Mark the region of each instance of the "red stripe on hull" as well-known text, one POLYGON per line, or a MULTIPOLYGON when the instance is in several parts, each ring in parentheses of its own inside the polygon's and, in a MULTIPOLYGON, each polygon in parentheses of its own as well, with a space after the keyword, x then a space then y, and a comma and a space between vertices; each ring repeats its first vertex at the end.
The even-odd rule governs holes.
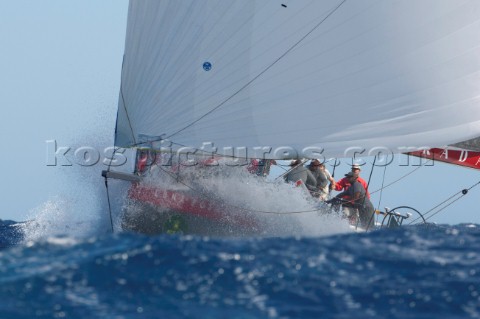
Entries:
POLYGON ((257 224, 250 218, 244 217, 249 212, 237 208, 231 213, 227 211, 227 208, 222 209, 222 206, 220 202, 206 200, 195 197, 187 191, 168 190, 156 187, 147 186, 134 183, 128 192, 128 197, 137 201, 150 204, 161 209, 165 209, 189 215, 237 225, 243 227, 252 227, 257 224), (236 216, 241 213, 244 216, 236 216))

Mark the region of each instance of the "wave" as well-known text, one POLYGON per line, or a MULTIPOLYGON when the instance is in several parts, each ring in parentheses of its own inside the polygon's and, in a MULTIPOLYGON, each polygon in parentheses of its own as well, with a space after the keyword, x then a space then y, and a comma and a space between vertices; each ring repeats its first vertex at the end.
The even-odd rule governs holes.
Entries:
POLYGON ((53 236, 0 252, 0 313, 5 317, 25 318, 40 317, 95 318, 99 317, 148 318, 170 317, 191 318, 326 318, 374 317, 403 318, 474 318, 480 316, 480 252, 480 225, 466 224, 456 226, 436 225, 409 227, 358 234, 354 233, 318 237, 246 238, 218 238, 191 236, 166 235, 151 237, 127 233, 79 238, 67 236, 53 236))

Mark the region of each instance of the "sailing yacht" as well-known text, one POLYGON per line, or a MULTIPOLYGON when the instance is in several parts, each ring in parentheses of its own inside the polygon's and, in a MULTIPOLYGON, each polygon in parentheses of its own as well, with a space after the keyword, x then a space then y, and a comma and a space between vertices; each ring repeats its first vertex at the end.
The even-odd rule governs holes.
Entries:
POLYGON ((237 229, 247 233, 259 231, 254 211, 240 205, 223 205, 214 192, 197 187, 203 175, 215 176, 214 167, 222 166, 221 174, 243 167, 252 159, 272 160, 355 157, 356 151, 373 156, 380 152, 407 153, 419 156, 435 154, 442 160, 452 159, 454 151, 461 164, 478 165, 480 126, 480 2, 475 0, 425 0, 421 1, 367 0, 280 1, 276 0, 131 0, 129 6, 124 57, 115 133, 115 147, 135 150, 135 165, 130 173, 121 173, 109 168, 104 177, 122 179, 131 184, 127 198, 141 205, 137 212, 124 215, 124 228, 151 233, 172 231, 189 228, 189 232, 208 233, 213 228, 228 232, 237 229), (160 185, 145 181, 145 176, 153 168, 163 181, 160 185), (227 206, 236 208, 234 214, 227 213, 227 206))

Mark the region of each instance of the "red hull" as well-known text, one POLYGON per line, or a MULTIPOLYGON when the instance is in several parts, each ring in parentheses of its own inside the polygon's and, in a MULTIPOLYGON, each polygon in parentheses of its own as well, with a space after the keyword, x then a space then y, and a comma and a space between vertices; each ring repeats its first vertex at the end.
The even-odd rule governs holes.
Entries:
POLYGON ((230 207, 216 200, 205 199, 195 195, 190 190, 170 190, 157 187, 134 183, 130 189, 128 195, 129 198, 140 203, 147 204, 157 210, 159 215, 166 211, 175 213, 188 221, 195 220, 197 224, 199 220, 204 224, 211 225, 218 224, 226 226, 231 226, 243 231, 248 230, 258 230, 257 224, 252 215, 247 211, 237 207, 230 207))

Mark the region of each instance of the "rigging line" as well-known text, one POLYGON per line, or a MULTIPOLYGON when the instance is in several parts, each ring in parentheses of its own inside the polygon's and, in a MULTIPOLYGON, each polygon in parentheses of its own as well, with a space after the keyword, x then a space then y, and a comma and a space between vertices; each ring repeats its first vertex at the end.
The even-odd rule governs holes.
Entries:
MULTIPOLYGON (((309 60, 304 60, 306 61, 300 62, 295 64, 295 63, 290 64, 290 67, 280 73, 289 72, 288 70, 295 67, 309 60)), ((299 10, 298 11, 294 16, 297 16, 301 12, 309 9, 304 9, 309 5, 307 4, 299 10)), ((286 36, 287 38, 292 37, 290 36, 296 35, 297 31, 293 31, 296 33, 288 34, 286 36)), ((319 38, 318 34, 317 36, 310 39, 310 41, 316 42, 314 41, 319 38)), ((255 42, 260 42, 264 40, 262 38, 258 40, 255 42)), ((275 75, 270 73, 269 77, 275 77, 275 75)), ((268 77, 264 77, 264 81, 270 78, 268 78, 268 77)), ((310 73, 315 73, 315 71, 310 71, 310 73)), ((312 87, 316 87, 319 85, 315 85, 312 87)), ((307 24, 311 22, 309 21, 308 20, 307 24)), ((290 83, 291 82, 287 82, 286 84, 290 83)), ((269 90, 265 91, 263 92, 269 92, 267 91, 269 90)), ((273 90, 277 90, 275 89, 270 89, 273 90)), ((314 2, 316 1, 312 1, 310 2, 314 2)), ((302 24, 302 28, 304 27, 302 24)), ((259 54, 262 55, 263 53, 259 54)), ((288 22, 288 21, 289 20, 285 21, 288 22)), ((323 33, 319 34, 322 35, 322 34, 323 33)), ((252 44, 255 45, 255 43, 252 44)), ((267 36, 269 35, 268 33, 267 36)), ((322 51, 325 52, 327 51, 322 51)))
POLYGON ((377 208, 378 211, 381 203, 383 192, 385 179, 386 173, 387 164, 386 166, 385 164, 384 169, 382 181, 382 184, 380 190, 380 196, 377 208))
MULTIPOLYGON (((204 193, 200 190, 196 189, 180 180, 176 181, 193 191, 199 193, 205 198, 216 202, 220 202, 233 208, 236 208, 244 211, 247 210, 251 212, 267 214, 275 214, 280 215, 297 214, 306 213, 317 212, 321 211, 323 207, 319 208, 319 209, 299 211, 280 212, 266 211, 251 209, 252 208, 245 209, 245 207, 242 207, 238 206, 228 203, 222 202, 219 200, 204 193)), ((158 166, 160 169, 171 177, 175 179, 176 179, 176 176, 172 173, 159 166, 158 166)))
MULTIPOLYGON (((377 160, 377 155, 375 155, 374 158, 372 165, 372 169, 371 169, 368 181, 366 190, 368 191, 368 189, 371 179, 375 166, 376 158, 377 160)), ((366 196, 366 194, 364 198, 365 200, 366 196)))
POLYGON ((113 151, 112 155, 108 164, 107 169, 108 173, 110 171, 113 160, 114 157, 116 152, 121 148, 119 147, 115 147, 113 151))
MULTIPOLYGON (((424 220, 428 220, 445 209, 460 199, 464 196, 466 195, 464 194, 463 194, 457 198, 453 200, 449 203, 444 206, 445 207, 440 208, 440 209, 429 216, 424 218, 426 219, 424 220)), ((412 223, 415 221, 410 222, 412 223)))
MULTIPOLYGON (((242 100, 244 99, 237 101, 238 102, 244 101, 242 100)), ((312 87, 316 87, 319 85, 315 85, 312 87)), ((264 81, 265 80, 268 78, 264 77, 264 81)), ((229 106, 232 107, 232 105, 229 106)), ((235 72, 234 70, 233 73, 235 72)), ((310 40, 312 40, 311 38, 310 40)), ((274 101, 273 99, 272 101, 274 101)), ((373 6, 373 5, 372 4, 372 6, 373 6)), ((315 38, 314 37, 314 39, 315 39, 315 38)), ((326 82, 325 81, 325 83, 326 83, 326 82)), ((214 95, 214 94, 213 93, 213 95, 214 95)))
MULTIPOLYGON (((215 64, 219 64, 221 63, 226 65, 230 64, 243 54, 248 51, 248 48, 238 52, 236 52, 242 48, 235 50, 235 48, 239 46, 246 37, 244 37, 238 40, 238 44, 234 46, 224 53, 223 57, 229 57, 230 60, 223 62, 222 57, 219 57, 215 64), (237 55, 230 54, 228 53, 233 50, 237 55)), ((226 74, 220 81, 222 83, 226 82, 226 79, 233 74, 238 71, 243 70, 240 66, 238 69, 234 69, 230 74, 226 74)), ((258 43, 263 43, 264 40, 270 36, 273 31, 270 32, 250 45, 254 46, 258 43)), ((227 87, 220 88, 217 92, 211 93, 208 97, 214 96, 220 92, 221 92, 230 86, 229 84, 227 87)), ((262 28, 264 24, 268 24, 269 20, 265 19, 256 27, 258 28, 262 28)), ((200 96, 199 104, 201 104, 207 100, 207 98, 204 94, 200 96)), ((246 23, 245 23, 236 31, 239 31, 246 23)), ((245 20, 247 21, 253 18, 253 14, 249 19, 245 20)), ((210 54, 212 56, 216 55, 215 51, 214 53, 210 54)), ((238 32, 234 32, 231 38, 238 32)), ((304 10, 308 4, 301 9, 304 10)), ((264 1, 265 6, 267 3, 267 1, 264 1)), ((262 52, 260 55, 264 54, 266 52, 262 52)), ((244 77, 248 79, 248 75, 244 77)), ((196 86, 195 89, 196 89, 200 86, 196 86)), ((263 8, 259 8, 260 11, 263 8)))
POLYGON ((292 171, 292 170, 301 165, 303 165, 310 159, 305 159, 307 160, 302 160, 300 164, 294 165, 296 166, 291 167, 282 174, 274 179, 276 180, 274 181, 278 180, 278 179, 283 177, 292 171))
MULTIPOLYGON (((177 71, 175 77, 171 81, 172 84, 177 78, 185 78, 189 69, 199 61, 195 60, 194 58, 190 64, 185 64, 183 68, 178 73, 177 71)), ((245 21, 244 23, 237 27, 235 32, 228 37, 230 41, 235 39, 235 35, 239 33, 246 26, 248 22, 254 18, 254 14, 251 14, 245 21)), ((226 43, 222 43, 218 46, 207 55, 211 57, 216 57, 218 52, 224 47, 225 47, 226 43)), ((224 32, 220 32, 215 38, 211 39, 209 43, 203 45, 208 48, 212 47, 216 40, 219 35, 224 32)), ((235 45, 233 48, 225 52, 225 56, 230 56, 233 58, 238 58, 235 56, 233 56, 233 53, 231 54, 230 50, 235 49, 235 45)), ((205 33, 210 34, 215 25, 218 25, 218 23, 212 23, 212 27, 205 33)), ((263 6, 257 10, 261 10, 269 3, 266 1, 263 2, 263 6)), ((224 13, 217 18, 224 19, 228 14, 224 13)), ((216 64, 221 63, 221 57, 216 60, 216 64)), ((243 39, 237 40, 239 45, 243 39)), ((197 85, 194 89, 195 90, 199 88, 197 85)), ((229 12, 230 8, 225 11, 229 12)), ((231 6, 233 8, 233 1, 231 6)), ((266 22, 264 20, 262 24, 266 22)))
POLYGON ((293 45, 285 52, 268 66, 267 67, 230 96, 218 105, 192 122, 186 126, 178 130, 166 138, 174 136, 192 126, 224 105, 233 98, 241 92, 270 69, 282 59, 296 47, 306 38, 312 33, 325 21, 344 4, 348 0, 343 0, 324 18, 308 32, 293 45))
POLYGON ((105 184, 107 196, 107 200, 109 213, 111 229, 112 235, 114 232, 113 221, 111 209, 110 195, 109 190, 108 183, 108 179, 105 175, 105 184))
MULTIPOLYGON (((335 174, 336 167, 340 165, 339 163, 337 166, 337 158, 334 158, 333 169, 332 174, 332 178, 334 178, 335 174)), ((327 161, 328 163, 328 160, 327 161)))
MULTIPOLYGON (((363 205, 364 207, 367 196, 368 189, 371 179, 375 166, 377 155, 375 155, 372 165, 372 166, 366 188, 362 203, 362 207, 363 205)), ((366 230, 364 231, 368 231, 370 225, 375 215, 375 210, 374 210, 367 224, 366 230)), ((358 218, 357 223, 357 227, 360 221, 360 218, 358 218)))
MULTIPOLYGON (((237 40, 237 44, 232 47, 221 56, 220 56, 216 62, 216 64, 230 65, 240 57, 249 51, 249 47, 245 48, 239 47, 241 44, 248 36, 245 36, 237 40), (228 57, 229 59, 225 61, 224 57, 228 57)), ((231 84, 224 86, 215 92, 209 94, 208 97, 204 95, 200 95, 199 104, 201 104, 212 97, 223 91, 231 86, 231 84)), ((220 80, 220 83, 228 83, 227 79, 233 74, 244 69, 241 66, 237 69, 233 69, 229 74, 225 74, 220 80)), ((258 39, 254 42, 249 45, 252 47, 260 43, 263 43, 267 38, 271 37, 271 34, 276 30, 274 29, 262 37, 258 39)), ((264 28, 264 25, 268 25, 269 20, 263 18, 262 21, 256 28, 264 28)), ((264 53, 270 49, 265 49, 256 55, 251 57, 253 59, 263 55, 264 53)), ((248 80, 248 76, 243 76, 238 82, 245 79, 248 80)), ((307 4, 298 11, 303 11, 309 4, 307 4)), ((230 38, 232 39, 237 32, 234 32, 230 38)), ((268 2, 264 0, 264 5, 268 5, 268 2)), ((248 20, 247 21, 253 18, 253 14, 248 20)), ((287 38, 293 35, 289 34, 291 35, 286 35, 287 38)), ((210 55, 213 56, 216 54, 215 52, 210 55)), ((285 20, 284 23, 288 23, 288 20, 285 20)), ((242 26, 236 31, 239 31, 243 26, 242 26)), ((298 15, 300 13, 298 12, 294 16, 298 15)), ((259 11, 263 8, 258 8, 259 11)), ((196 89, 200 86, 196 86, 195 89, 196 89)), ((243 24, 246 25, 246 22, 243 24)), ((283 9, 279 9, 278 11, 283 9)))
MULTIPOLYGON (((457 201, 467 194, 468 192, 469 191, 480 184, 480 180, 467 189, 464 189, 456 193, 445 200, 431 209, 425 213, 423 214, 426 220, 428 220, 429 219, 457 201), (439 210, 427 217, 427 215, 440 206, 444 204, 451 200, 453 200, 452 201, 439 209, 439 210), (460 195, 458 198, 454 199, 452 198, 459 195, 460 195)), ((409 223, 409 225, 414 223, 415 221, 419 219, 419 217, 409 223)))
POLYGON ((437 208, 449 201, 455 197, 461 194, 461 191, 460 191, 449 197, 432 208, 423 214, 424 217, 427 217, 428 214, 437 208))
POLYGON ((372 192, 369 194, 373 194, 378 192, 390 186, 391 186, 396 183, 403 179, 412 174, 419 169, 425 166, 428 162, 433 161, 433 160, 429 159, 431 160, 426 161, 424 164, 420 165, 416 168, 410 172, 391 182, 383 187, 372 192))
MULTIPOLYGON (((110 195, 108 183, 108 179, 107 174, 105 174, 104 179, 106 189, 108 208, 112 235, 114 232, 113 221, 112 214, 110 198, 110 195)), ((120 147, 115 147, 111 158, 107 168, 107 172, 109 172, 111 168, 111 165, 113 161, 115 154, 119 148, 120 147)))
MULTIPOLYGON (((435 212, 429 216, 427 217, 425 213, 424 216, 424 220, 426 221, 428 220, 451 205, 463 197, 465 194, 456 193, 456 194, 452 196, 447 200, 436 206, 427 212, 427 213, 431 212, 437 207, 438 207, 454 197, 460 195, 458 198, 452 200, 451 202, 440 208, 435 212)), ((422 217, 418 217, 411 222, 407 224, 410 225, 416 225, 415 222, 422 217)))
MULTIPOLYGON (((384 186, 382 181, 382 187, 376 190, 371 192, 370 194, 374 194, 386 188, 391 186, 396 183, 410 175, 427 164, 434 159, 430 159, 410 172, 406 174, 384 186)), ((161 137, 159 138, 133 144, 129 147, 136 147, 144 144, 162 141, 165 139, 161 137)), ((222 154, 215 153, 214 155, 223 158, 236 158, 234 159, 241 158, 234 155, 230 155, 222 154)), ((203 152, 203 155, 213 155, 213 153, 208 151, 202 150, 198 148, 191 147, 192 150, 203 152)), ((288 173, 292 169, 286 169, 280 165, 278 166, 287 171, 275 179, 283 176, 288 173)), ((187 147, 186 145, 170 141, 167 142, 178 146, 187 147)), ((332 172, 332 177, 334 177, 336 166, 338 165, 334 165, 333 174, 332 172)), ((335 164, 337 163, 337 159, 335 159, 335 164)), ((276 159, 279 160, 281 159, 276 159)))
MULTIPOLYGON (((467 189, 462 190, 462 195, 448 204, 431 215, 427 218, 425 219, 427 220, 431 218, 454 203, 459 200, 466 195, 467 195, 469 189, 473 188, 473 185, 472 187, 467 190, 467 189)), ((475 186, 477 186, 480 182, 479 182, 474 185, 475 186)))
POLYGON ((427 220, 431 218, 454 203, 463 197, 465 195, 463 195, 461 196, 450 203, 448 204, 444 207, 433 214, 424 220, 427 220))

